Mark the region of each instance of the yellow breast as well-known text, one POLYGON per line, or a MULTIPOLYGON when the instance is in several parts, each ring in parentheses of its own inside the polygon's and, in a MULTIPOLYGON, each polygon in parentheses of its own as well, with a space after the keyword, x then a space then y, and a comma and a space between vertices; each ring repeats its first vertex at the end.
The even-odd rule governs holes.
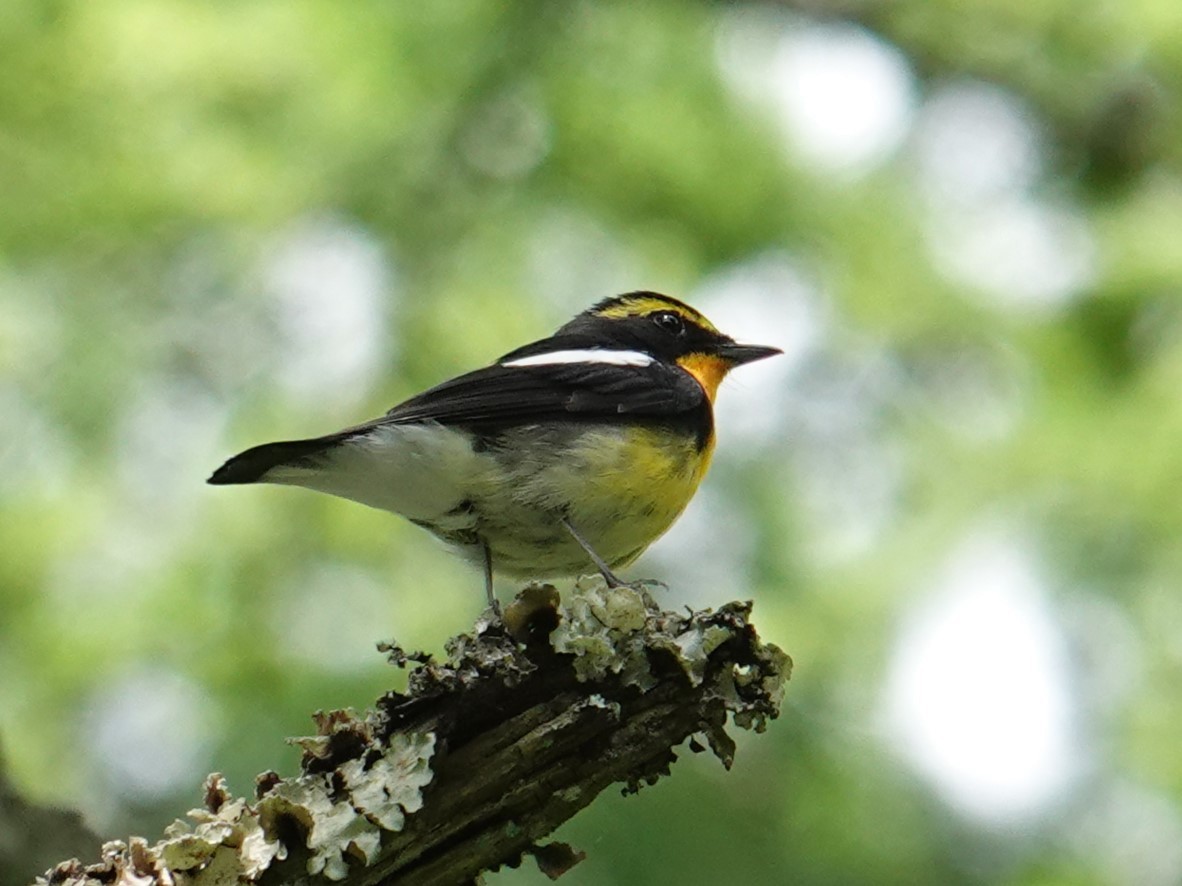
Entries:
POLYGON ((709 465, 713 439, 699 449, 697 434, 666 428, 573 425, 558 432, 550 428, 551 438, 543 446, 537 436, 547 432, 535 430, 532 443, 507 448, 515 456, 488 488, 471 496, 478 519, 477 531, 490 545, 495 569, 506 575, 550 576, 580 574, 592 568, 587 555, 560 523, 564 517, 611 567, 620 568, 631 562, 672 525, 693 496, 709 465))
POLYGON ((632 561, 671 526, 690 501, 707 470, 713 447, 713 435, 700 450, 694 437, 661 429, 630 428, 597 432, 579 447, 585 469, 569 493, 572 504, 571 517, 599 553, 613 566, 622 566, 632 561))

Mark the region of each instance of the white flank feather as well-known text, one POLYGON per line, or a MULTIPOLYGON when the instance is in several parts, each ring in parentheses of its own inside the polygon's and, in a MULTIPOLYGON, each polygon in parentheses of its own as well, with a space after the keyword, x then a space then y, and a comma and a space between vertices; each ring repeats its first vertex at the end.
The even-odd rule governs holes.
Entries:
POLYGON ((433 522, 455 507, 479 478, 486 475, 489 466, 481 463, 490 456, 475 453, 467 435, 434 423, 380 425, 335 447, 328 454, 327 464, 311 468, 279 466, 266 473, 265 482, 298 486, 338 496, 417 520, 433 522))

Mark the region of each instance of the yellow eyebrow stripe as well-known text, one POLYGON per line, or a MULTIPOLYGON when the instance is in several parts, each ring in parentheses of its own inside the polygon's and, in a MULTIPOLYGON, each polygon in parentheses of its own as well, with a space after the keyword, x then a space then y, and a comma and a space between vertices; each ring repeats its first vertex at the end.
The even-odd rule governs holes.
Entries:
POLYGON ((601 317, 615 319, 623 319, 631 317, 642 317, 656 312, 665 311, 680 315, 685 319, 710 331, 717 332, 716 328, 700 313, 686 306, 672 303, 659 297, 647 296, 638 296, 631 298, 625 298, 597 311, 596 314, 601 317))

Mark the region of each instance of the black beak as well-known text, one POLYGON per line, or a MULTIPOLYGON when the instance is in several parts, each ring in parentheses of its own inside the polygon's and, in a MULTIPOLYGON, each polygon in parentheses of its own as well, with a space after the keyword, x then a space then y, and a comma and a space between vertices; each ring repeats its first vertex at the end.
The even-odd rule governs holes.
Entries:
POLYGON ((760 360, 783 353, 780 348, 765 346, 740 344, 731 342, 718 347, 714 352, 719 356, 729 361, 736 366, 760 360))

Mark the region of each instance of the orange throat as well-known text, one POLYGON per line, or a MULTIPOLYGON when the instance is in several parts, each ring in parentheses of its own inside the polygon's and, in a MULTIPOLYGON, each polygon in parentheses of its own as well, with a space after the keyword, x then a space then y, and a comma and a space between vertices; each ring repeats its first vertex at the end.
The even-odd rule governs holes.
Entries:
POLYGON ((677 359, 677 363, 685 370, 692 375, 703 389, 711 403, 714 402, 719 385, 731 368, 730 362, 717 356, 701 353, 691 353, 677 359))

